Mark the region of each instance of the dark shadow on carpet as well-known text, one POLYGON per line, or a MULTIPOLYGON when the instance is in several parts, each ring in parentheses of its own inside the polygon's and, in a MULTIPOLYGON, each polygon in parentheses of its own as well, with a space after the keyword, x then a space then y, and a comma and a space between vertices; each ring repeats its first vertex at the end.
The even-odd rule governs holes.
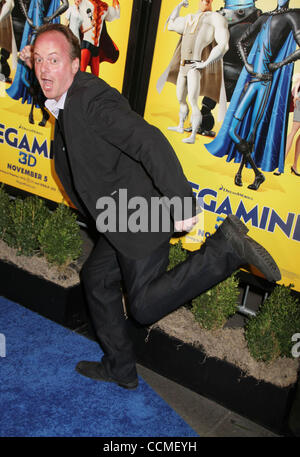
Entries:
POLYGON ((196 437, 197 435, 179 415, 140 378, 139 387, 133 391, 127 391, 114 384, 98 382, 81 376, 73 369, 79 360, 100 360, 101 354, 98 344, 12 302, 0 296, 0 333, 5 336, 6 356, 0 358, 0 393, 0 436, 5 437, 178 437, 196 437))

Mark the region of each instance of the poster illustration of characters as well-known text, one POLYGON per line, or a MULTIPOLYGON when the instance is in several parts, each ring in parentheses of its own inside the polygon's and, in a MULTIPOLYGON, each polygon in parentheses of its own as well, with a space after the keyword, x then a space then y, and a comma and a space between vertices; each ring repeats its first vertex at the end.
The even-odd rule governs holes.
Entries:
POLYGON ((300 123, 298 94, 300 86, 300 12, 296 0, 253 0, 182 0, 162 0, 145 113, 146 120, 160 128, 173 146, 196 196, 204 207, 204 222, 182 240, 186 248, 193 250, 214 231, 221 221, 230 213, 236 214, 246 224, 253 236, 269 250, 281 269, 284 285, 292 284, 300 291, 300 204, 298 196, 300 169, 298 162, 300 151, 299 129, 300 123))
POLYGON ((54 132, 54 120, 44 108, 44 97, 33 72, 17 56, 17 52, 33 42, 35 30, 41 25, 47 23, 61 23, 67 25, 78 38, 81 49, 81 70, 90 72, 106 81, 121 92, 125 68, 133 0, 126 1, 126 8, 122 8, 122 1, 115 0, 49 0, 0 0, 0 147, 0 182, 19 188, 57 202, 63 201, 71 205, 54 171, 51 142, 54 132))

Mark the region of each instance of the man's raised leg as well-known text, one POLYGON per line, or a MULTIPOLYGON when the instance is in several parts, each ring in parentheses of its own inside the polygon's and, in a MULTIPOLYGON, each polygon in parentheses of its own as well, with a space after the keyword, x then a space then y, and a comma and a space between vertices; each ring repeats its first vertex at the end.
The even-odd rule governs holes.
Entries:
POLYGON ((170 271, 166 271, 167 259, 167 246, 163 245, 147 257, 138 261, 126 258, 118 254, 122 273, 128 291, 129 308, 136 320, 145 325, 152 324, 225 279, 242 266, 252 264, 270 281, 278 281, 281 277, 278 267, 268 252, 259 244, 247 235, 248 229, 236 216, 230 215, 217 230, 214 234, 209 237, 198 251, 192 252, 185 261, 178 265, 170 271))

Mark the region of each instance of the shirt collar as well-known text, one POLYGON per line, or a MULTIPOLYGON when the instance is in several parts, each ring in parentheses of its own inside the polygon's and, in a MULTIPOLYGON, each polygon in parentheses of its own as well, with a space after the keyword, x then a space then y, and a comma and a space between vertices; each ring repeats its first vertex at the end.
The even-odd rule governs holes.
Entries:
POLYGON ((45 105, 46 107, 57 120, 59 114, 59 110, 63 110, 64 108, 67 92, 67 90, 61 97, 57 102, 55 99, 48 99, 45 101, 45 105))

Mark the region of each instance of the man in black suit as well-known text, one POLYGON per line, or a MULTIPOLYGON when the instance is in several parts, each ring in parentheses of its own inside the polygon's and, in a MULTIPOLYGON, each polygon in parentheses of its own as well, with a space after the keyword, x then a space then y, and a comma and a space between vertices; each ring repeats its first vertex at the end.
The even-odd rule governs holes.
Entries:
POLYGON ((248 229, 237 217, 230 215, 212 236, 182 264, 167 272, 169 247, 169 240, 174 231, 188 231, 196 222, 197 207, 191 188, 184 175, 179 162, 171 146, 159 130, 145 122, 141 117, 131 110, 127 102, 117 91, 95 76, 79 71, 80 50, 78 42, 68 28, 58 24, 49 24, 39 29, 34 45, 21 51, 21 57, 30 66, 34 65, 36 75, 47 100, 46 105, 57 118, 54 141, 54 158, 56 172, 70 198, 80 211, 90 214, 97 222, 98 229, 104 231, 103 224, 105 209, 104 201, 113 201, 114 222, 105 233, 100 234, 94 249, 82 270, 82 277, 94 326, 104 352, 101 362, 80 361, 75 368, 80 374, 101 381, 113 382, 127 389, 135 389, 138 384, 133 346, 128 335, 123 309, 121 282, 128 301, 128 309, 135 319, 143 324, 151 324, 216 284, 245 264, 253 264, 271 281, 278 281, 281 276, 276 264, 264 248, 246 235, 248 229), (128 212, 127 220, 134 216, 133 207, 122 200, 125 189, 128 202, 142 201, 146 203, 142 216, 147 223, 139 231, 133 223, 124 227, 124 212, 128 212), (161 217, 152 216, 151 205, 154 200, 165 197, 166 205, 162 205, 161 217), (176 197, 179 202, 188 202, 192 204, 169 213, 167 202, 176 197))

